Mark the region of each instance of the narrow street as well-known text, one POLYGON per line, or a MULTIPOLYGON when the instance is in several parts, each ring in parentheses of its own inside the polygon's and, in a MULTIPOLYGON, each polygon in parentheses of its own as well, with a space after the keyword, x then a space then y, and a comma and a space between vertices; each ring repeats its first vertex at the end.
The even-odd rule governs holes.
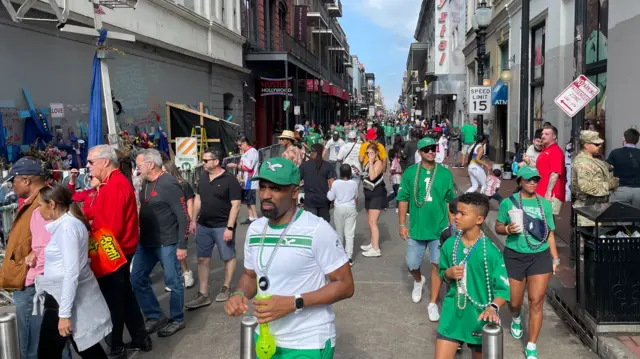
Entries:
MULTIPOLYGON (((428 298, 427 292, 420 303, 414 304, 411 299, 412 280, 407 273, 405 263, 405 245, 397 233, 397 216, 393 207, 380 216, 382 258, 365 258, 360 255, 359 247, 368 235, 365 212, 361 203, 355 244, 355 263, 352 269, 356 285, 355 297, 333 306, 337 317, 338 338, 335 359, 405 359, 433 357, 437 323, 429 322, 426 309, 428 298)), ((209 307, 185 313, 187 328, 170 338, 158 338, 154 335, 154 350, 148 353, 136 353, 129 357, 139 359, 230 359, 239 357, 240 329, 240 318, 228 318, 223 310, 223 303, 214 303, 209 307)), ((545 304, 544 312, 545 320, 540 339, 539 352, 541 358, 599 358, 570 333, 549 305, 545 304)), ((511 337, 507 328, 504 333, 504 358, 524 358, 523 349, 526 344, 526 339, 516 340, 511 337)), ((154 288, 167 312, 169 295, 165 292, 160 267, 153 275, 154 288)), ((213 264, 211 292, 214 296, 222 283, 223 273, 221 262, 216 259, 213 264)), ((238 264, 234 283, 242 270, 242 251, 246 226, 241 226, 237 236, 238 264)), ((194 287, 186 291, 186 299, 191 298, 198 290, 194 287)), ((190 254, 191 268, 195 270, 195 249, 190 254)), ((503 319, 507 325, 511 321, 507 310, 503 310, 503 319)), ((471 358, 470 352, 466 349, 461 358, 471 358)), ((241 211, 241 220, 246 217, 246 209, 241 211)), ((425 258, 425 267, 429 259, 425 258)), ((195 245, 191 242, 190 249, 195 245)))

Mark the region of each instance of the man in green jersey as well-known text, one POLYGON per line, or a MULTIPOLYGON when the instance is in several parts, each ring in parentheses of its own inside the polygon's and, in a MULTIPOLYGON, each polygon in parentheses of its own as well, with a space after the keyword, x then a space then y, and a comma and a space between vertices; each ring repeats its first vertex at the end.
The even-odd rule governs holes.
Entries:
POLYGON ((339 137, 340 138, 344 140, 345 138, 345 130, 344 126, 342 126, 340 122, 337 122, 336 126, 334 127, 334 131, 338 131, 339 137))
POLYGON ((439 321, 439 312, 436 302, 442 283, 438 270, 440 252, 439 243, 440 233, 449 225, 447 204, 454 198, 455 193, 453 177, 448 169, 435 162, 436 150, 436 141, 432 138, 426 137, 417 142, 421 162, 415 164, 406 169, 403 174, 397 198, 398 204, 400 235, 408 244, 406 255, 407 266, 415 281, 412 296, 413 303, 417 303, 421 300, 423 287, 426 283, 426 279, 421 273, 420 268, 426 248, 428 249, 431 265, 431 285, 430 302, 428 306, 429 320, 434 321, 439 321), (406 227, 407 212, 409 208, 411 213, 410 228, 406 227))
POLYGON ((392 138, 394 130, 394 128, 392 124, 393 123, 389 121, 385 123, 384 128, 385 135, 386 139, 385 138, 385 143, 390 146, 392 145, 392 138))
POLYGON ((473 119, 473 124, 471 124, 467 121, 462 127, 460 131, 461 132, 462 148, 461 150, 462 154, 462 167, 466 167, 469 153, 476 138, 477 128, 477 120, 473 119))
POLYGON ((307 153, 310 149, 313 144, 322 144, 322 137, 317 133, 316 133, 314 128, 309 128, 309 133, 306 137, 307 153))

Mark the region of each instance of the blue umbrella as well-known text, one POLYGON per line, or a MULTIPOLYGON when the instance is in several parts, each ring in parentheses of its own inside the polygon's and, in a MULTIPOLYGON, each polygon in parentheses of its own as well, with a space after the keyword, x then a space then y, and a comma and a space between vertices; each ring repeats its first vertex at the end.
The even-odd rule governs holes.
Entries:
MULTIPOLYGON (((92 68, 92 79, 90 99, 88 128, 89 128, 88 148, 91 148, 102 143, 102 92, 102 84, 100 64, 100 59, 95 54, 94 56, 92 68)), ((102 46, 106 38, 107 32, 105 29, 101 29, 97 45, 98 47, 102 46)), ((108 104, 105 104, 108 112, 110 110, 108 104)))

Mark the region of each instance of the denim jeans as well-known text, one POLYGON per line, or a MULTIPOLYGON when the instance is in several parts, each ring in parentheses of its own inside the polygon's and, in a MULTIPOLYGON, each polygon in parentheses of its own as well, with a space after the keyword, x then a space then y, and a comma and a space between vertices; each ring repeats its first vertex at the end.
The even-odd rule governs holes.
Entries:
POLYGON ((163 269, 165 285, 171 289, 170 296, 170 314, 169 319, 180 323, 184 322, 184 289, 183 278, 180 265, 176 254, 177 244, 159 247, 145 247, 138 245, 133 262, 133 267, 131 273, 131 283, 136 297, 142 311, 147 319, 159 319, 163 314, 156 296, 152 289, 150 275, 155 266, 159 261, 163 269))

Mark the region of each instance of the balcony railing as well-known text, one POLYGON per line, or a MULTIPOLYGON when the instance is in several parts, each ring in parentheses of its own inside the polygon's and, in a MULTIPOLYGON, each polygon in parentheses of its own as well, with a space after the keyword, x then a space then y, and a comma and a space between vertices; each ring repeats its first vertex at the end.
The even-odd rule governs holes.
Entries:
POLYGON ((342 10, 342 5, 341 0, 325 0, 325 2, 328 7, 332 7, 331 11, 336 11, 333 9, 335 9, 339 12, 336 14, 340 17, 341 17, 343 13, 342 10))
POLYGON ((309 7, 308 12, 311 12, 320 13, 322 18, 327 22, 331 19, 330 18, 328 10, 323 1, 324 0, 301 0, 299 4, 302 5, 308 5, 309 7))

